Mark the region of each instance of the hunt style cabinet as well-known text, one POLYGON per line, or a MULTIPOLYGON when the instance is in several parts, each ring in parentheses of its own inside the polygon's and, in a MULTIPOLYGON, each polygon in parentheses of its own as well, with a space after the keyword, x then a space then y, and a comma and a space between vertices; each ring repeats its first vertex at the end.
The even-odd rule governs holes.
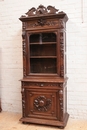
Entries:
POLYGON ((67 89, 66 84, 67 86, 66 65, 66 23, 68 19, 67 15, 63 12, 60 12, 52 6, 48 6, 47 8, 42 5, 40 5, 37 9, 33 7, 24 15, 19 18, 22 22, 22 35, 23 55, 23 79, 21 79, 22 99, 22 108, 23 114, 21 119, 20 120, 24 123, 28 122, 31 123, 50 125, 57 126, 65 127, 68 119, 67 106, 67 89))

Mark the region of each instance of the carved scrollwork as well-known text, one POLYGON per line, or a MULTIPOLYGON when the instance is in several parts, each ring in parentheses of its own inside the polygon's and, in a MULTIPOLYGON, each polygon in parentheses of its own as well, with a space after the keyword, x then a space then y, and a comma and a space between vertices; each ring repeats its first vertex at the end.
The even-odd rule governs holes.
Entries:
POLYGON ((26 15, 31 16, 45 15, 48 14, 54 14, 58 13, 59 10, 54 7, 49 5, 47 8, 45 6, 41 5, 38 5, 40 6, 36 9, 37 8, 33 7, 26 13, 26 15))
POLYGON ((34 108, 39 111, 44 111, 42 112, 48 111, 51 107, 52 102, 51 99, 49 99, 44 96, 40 96, 35 99, 34 100, 34 108))
POLYGON ((26 15, 31 16, 35 15, 36 13, 36 8, 32 7, 26 14, 26 15))
POLYGON ((48 12, 49 14, 53 14, 58 13, 59 10, 54 7, 49 5, 48 8, 47 6, 48 12))
POLYGON ((47 8, 45 6, 41 5, 37 8, 36 14, 38 15, 45 14, 47 13, 47 8))

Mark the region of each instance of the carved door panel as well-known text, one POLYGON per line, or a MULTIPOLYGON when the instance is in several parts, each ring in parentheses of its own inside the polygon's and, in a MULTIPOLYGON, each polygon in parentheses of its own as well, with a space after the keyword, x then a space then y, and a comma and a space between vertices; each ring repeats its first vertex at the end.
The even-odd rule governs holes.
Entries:
POLYGON ((42 89, 44 90, 40 89, 27 89, 25 90, 26 98, 26 105, 25 103, 26 115, 28 117, 32 117, 36 118, 39 117, 37 118, 52 119, 57 119, 58 121, 59 116, 58 118, 59 113, 58 104, 59 104, 58 97, 58 90, 46 90, 42 89))

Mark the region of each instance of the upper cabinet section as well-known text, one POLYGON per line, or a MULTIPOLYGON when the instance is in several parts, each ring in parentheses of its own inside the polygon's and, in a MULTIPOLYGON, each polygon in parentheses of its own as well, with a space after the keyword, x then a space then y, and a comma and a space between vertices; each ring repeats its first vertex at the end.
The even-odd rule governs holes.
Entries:
POLYGON ((61 13, 59 10, 52 6, 48 6, 47 8, 42 5, 40 5, 37 9, 33 7, 24 15, 19 18, 22 22, 22 35, 23 53, 23 76, 28 78, 31 76, 44 76, 42 75, 48 76, 52 76, 59 77, 63 78, 66 77, 66 36, 66 23, 68 19, 67 14, 62 11, 61 13))
POLYGON ((42 5, 40 5, 37 9, 33 7, 26 13, 19 18, 21 21, 26 23, 26 30, 30 30, 41 29, 48 28, 46 29, 51 28, 65 28, 65 24, 68 19, 67 14, 62 11, 60 12, 59 10, 52 6, 48 6, 47 8, 42 5))

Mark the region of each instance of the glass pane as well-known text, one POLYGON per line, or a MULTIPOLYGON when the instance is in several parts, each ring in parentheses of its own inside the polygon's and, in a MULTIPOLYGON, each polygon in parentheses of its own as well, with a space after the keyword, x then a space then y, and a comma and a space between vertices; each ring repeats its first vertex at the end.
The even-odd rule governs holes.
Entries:
POLYGON ((30 56, 56 56, 56 44, 35 44, 37 45, 34 44, 32 45, 30 45, 30 56))
POLYGON ((47 73, 52 74, 57 73, 57 69, 56 64, 57 66, 57 62, 56 47, 57 49, 56 35, 55 33, 51 33, 45 32, 47 33, 38 33, 30 35, 29 39, 30 45, 30 73, 47 73))
POLYGON ((38 43, 38 41, 40 45, 41 42, 56 42, 56 34, 54 33, 41 33, 37 34, 34 34, 30 35, 30 40, 29 38, 30 42, 31 43, 38 43))
POLYGON ((39 38, 40 38, 40 34, 32 34, 34 35, 30 35, 30 43, 35 43, 40 41, 39 38))
POLYGON ((42 42, 56 42, 56 35, 53 33, 42 33, 42 42))
POLYGON ((33 73, 57 73, 56 66, 56 62, 57 62, 55 58, 52 59, 48 58, 42 58, 44 59, 40 58, 31 58, 30 61, 31 65, 30 63, 30 72, 33 73))

